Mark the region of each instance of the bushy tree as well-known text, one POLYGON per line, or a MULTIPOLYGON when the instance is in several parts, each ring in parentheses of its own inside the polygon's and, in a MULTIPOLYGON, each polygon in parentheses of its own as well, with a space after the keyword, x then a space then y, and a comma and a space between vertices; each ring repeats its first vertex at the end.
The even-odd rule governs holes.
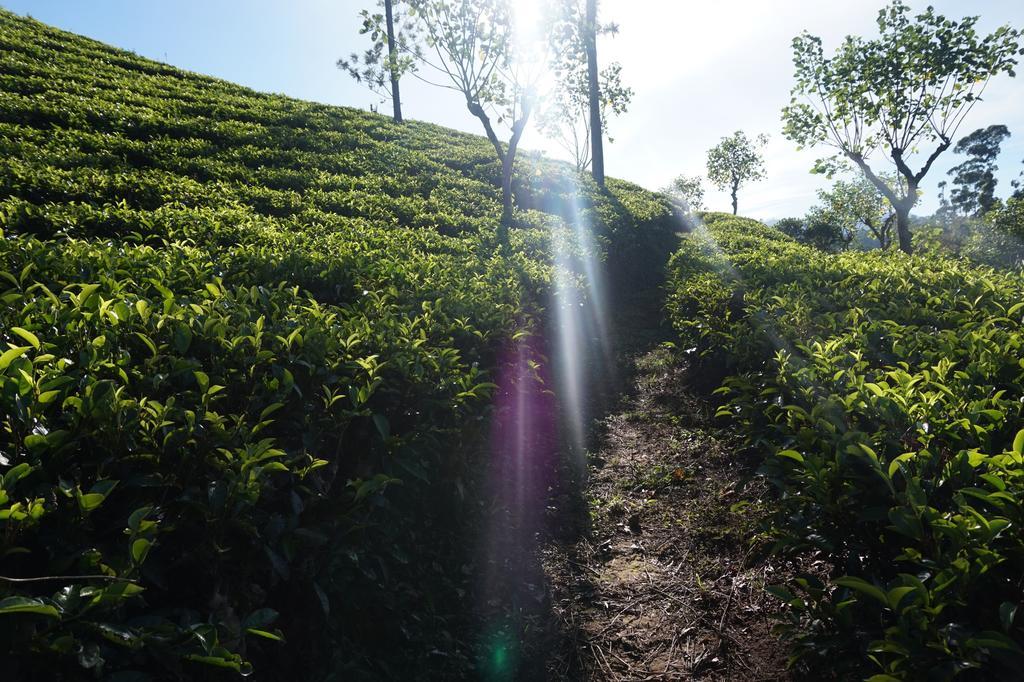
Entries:
POLYGON ((596 17, 597 7, 595 0, 558 0, 548 6, 547 31, 550 42, 551 66, 557 84, 547 106, 538 115, 541 131, 556 141, 572 155, 579 170, 590 168, 599 186, 604 183, 603 138, 613 141, 608 134, 608 119, 625 113, 633 95, 632 89, 622 84, 622 65, 614 61, 602 70, 596 71, 596 36, 617 34, 619 28, 615 23, 599 24, 596 17))
MULTIPOLYGON (((895 213, 886 198, 873 183, 862 176, 847 180, 837 180, 830 189, 817 191, 820 205, 816 210, 821 219, 837 226, 842 233, 849 235, 849 244, 860 231, 865 231, 878 241, 880 248, 887 249, 892 241, 895 213)), ((899 179, 887 175, 885 181, 899 187, 899 179)))
POLYGON ((679 175, 666 187, 662 191, 674 199, 683 206, 687 213, 697 212, 703 210, 704 189, 702 179, 698 176, 679 175))
POLYGON ((1004 204, 997 204, 991 211, 987 213, 968 237, 962 253, 973 260, 997 267, 1019 269, 1024 268, 1024 199, 1011 198, 1004 204))
POLYGON ((513 219, 512 177, 518 147, 535 105, 536 87, 542 73, 543 59, 527 54, 515 40, 512 0, 408 0, 415 14, 426 46, 416 59, 437 77, 433 84, 459 92, 464 96, 467 108, 481 123, 501 165, 502 211, 498 240, 502 245, 508 244, 508 232, 513 219), (495 129, 495 123, 507 125, 509 132, 507 144, 502 142, 495 129))
POLYGON ((1011 135, 1005 125, 993 125, 975 131, 959 140, 953 150, 955 154, 966 154, 968 159, 948 171, 954 187, 951 193, 951 206, 961 214, 976 217, 987 213, 995 204, 996 172, 998 168, 995 162, 999 154, 1002 142, 1011 135))
POLYGON ((400 87, 400 78, 415 68, 415 56, 420 52, 412 17, 403 11, 403 0, 378 0, 377 6, 383 8, 383 12, 372 13, 365 9, 361 11, 362 22, 361 35, 368 35, 372 45, 362 54, 354 53, 337 61, 337 66, 385 100, 391 100, 393 107, 393 119, 397 122, 402 122, 400 87))
POLYGON ((783 111, 785 135, 801 147, 830 146, 837 150, 832 157, 817 161, 816 170, 833 173, 842 157, 851 160, 891 203, 896 213, 900 249, 912 251, 909 216, 918 196, 918 188, 936 159, 950 146, 958 128, 976 104, 990 79, 1003 72, 1013 76, 1020 49, 1018 30, 1005 26, 984 37, 974 29, 979 17, 968 17, 956 22, 936 13, 932 7, 913 17, 904 1, 896 0, 878 13, 879 37, 872 39, 848 36, 832 57, 825 57, 821 39, 805 32, 793 40, 796 82, 791 103, 783 111), (882 153, 893 162, 905 185, 905 193, 885 181, 871 164, 875 153, 882 153), (911 167, 913 151, 927 148, 925 159, 916 171, 911 167))
POLYGON ((772 226, 794 239, 800 240, 804 231, 804 218, 788 217, 779 220, 772 226))
POLYGON ((807 216, 803 218, 785 218, 776 222, 775 228, 802 243, 807 244, 828 252, 846 251, 855 234, 839 225, 818 207, 808 212, 807 216))
POLYGON ((767 142, 767 136, 762 134, 752 140, 742 131, 738 131, 731 136, 722 138, 720 143, 707 152, 707 164, 708 178, 718 189, 731 191, 733 214, 738 214, 738 191, 741 185, 762 179, 765 175, 763 160, 760 150, 767 142))

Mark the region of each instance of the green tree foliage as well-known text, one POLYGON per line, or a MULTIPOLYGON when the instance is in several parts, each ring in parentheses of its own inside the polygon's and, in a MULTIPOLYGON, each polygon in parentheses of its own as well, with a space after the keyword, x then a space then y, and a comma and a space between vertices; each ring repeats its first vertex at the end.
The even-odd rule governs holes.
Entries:
POLYGON ((817 170, 834 172, 843 156, 853 162, 891 203, 897 215, 897 232, 901 250, 912 251, 909 215, 918 198, 918 188, 936 159, 950 146, 958 128, 976 104, 991 77, 1004 73, 1013 75, 1020 49, 1020 31, 1004 25, 985 37, 976 33, 977 16, 954 21, 936 13, 931 7, 913 17, 904 2, 896 0, 878 13, 878 38, 847 37, 832 57, 825 57, 821 39, 806 32, 793 40, 796 82, 791 103, 783 111, 785 135, 802 147, 833 146, 836 155, 818 161, 817 170), (890 185, 871 165, 876 152, 892 161, 904 187, 890 185), (924 160, 915 171, 911 166, 913 152, 925 150, 924 160))
POLYGON ((769 590, 789 607, 790 621, 781 630, 793 646, 796 663, 814 666, 807 678, 891 680, 951 679, 961 672, 973 679, 1014 679, 1024 664, 1024 629, 1018 613, 1024 564, 1024 373, 1020 350, 1024 341, 1024 283, 1018 274, 1001 273, 936 253, 908 256, 898 251, 828 254, 802 245, 756 222, 720 214, 705 215, 706 231, 690 233, 670 263, 668 314, 689 347, 695 347, 701 372, 723 372, 719 416, 741 430, 754 451, 767 453, 762 470, 778 492, 779 508, 769 529, 778 551, 817 558, 828 565, 769 590))
POLYGON ((831 252, 847 250, 856 233, 842 227, 819 207, 815 207, 803 218, 784 218, 775 223, 774 228, 800 242, 824 251, 831 252))
POLYGON ((799 241, 804 230, 805 222, 803 218, 790 217, 778 220, 773 227, 795 240, 799 241))
POLYGON ((355 81, 366 85, 370 90, 384 99, 392 101, 394 122, 402 122, 400 80, 403 75, 414 70, 416 63, 415 56, 419 54, 421 49, 416 36, 414 22, 402 12, 403 0, 379 0, 378 7, 382 7, 384 12, 372 13, 365 9, 361 11, 362 24, 360 34, 369 36, 372 45, 363 53, 352 53, 349 57, 337 60, 337 67, 350 75, 355 81))
POLYGON ((737 131, 731 136, 722 138, 720 143, 707 152, 707 170, 709 179, 719 190, 727 190, 731 193, 733 214, 738 212, 738 191, 741 185, 763 179, 765 175, 763 160, 759 149, 767 143, 768 136, 761 134, 751 141, 743 131, 737 131))
MULTIPOLYGON (((571 155, 578 169, 585 170, 592 166, 591 94, 587 46, 589 26, 584 0, 561 0, 548 6, 545 29, 551 44, 550 52, 552 73, 556 83, 545 104, 538 114, 539 127, 544 134, 555 141, 571 155)), ((611 117, 621 115, 627 111, 634 91, 622 83, 621 64, 613 62, 598 73, 598 100, 602 136, 613 142, 608 132, 608 122, 611 117)), ((598 35, 614 35, 619 31, 616 24, 597 24, 594 29, 598 35)))
POLYGON ((481 123, 502 167, 502 214, 498 242, 503 245, 508 245, 508 231, 513 221, 514 203, 512 180, 518 147, 536 103, 536 87, 543 72, 544 60, 516 40, 512 0, 410 0, 427 48, 416 57, 420 63, 430 68, 439 79, 435 84, 457 91, 464 97, 467 108, 481 123), (503 144, 495 130, 495 123, 508 125, 509 141, 503 144))
POLYGON ((857 235, 856 226, 848 221, 847 217, 831 211, 826 207, 812 207, 805 219, 805 230, 800 240, 808 244, 827 252, 835 252, 847 250, 857 235))
MULTIPOLYGON (((886 249, 891 245, 895 218, 894 211, 883 193, 864 176, 849 180, 837 180, 829 190, 819 190, 818 195, 820 206, 818 211, 823 219, 840 227, 843 232, 852 236, 862 231, 867 231, 879 244, 880 248, 886 249)), ((884 176, 883 180, 892 186, 900 186, 900 179, 895 176, 884 176)))
POLYGON ((997 183, 995 173, 998 169, 995 162, 999 154, 1002 142, 1011 135, 1005 125, 993 125, 986 128, 977 130, 959 140, 953 151, 957 154, 965 154, 970 158, 948 171, 954 186, 950 196, 952 207, 962 215, 978 217, 990 211, 996 202, 995 191, 997 183))
POLYGON ((1024 198, 1011 197, 1005 204, 998 203, 975 224, 967 237, 962 250, 962 254, 975 261, 996 267, 1019 270, 1024 268, 1024 198))
POLYGON ((702 180, 700 176, 679 175, 666 187, 662 191, 683 206, 684 210, 688 213, 701 212, 704 208, 703 199, 705 194, 702 180))
MULTIPOLYGON (((589 86, 586 71, 578 70, 558 73, 556 84, 538 114, 538 125, 542 133, 559 144, 571 157, 577 168, 582 171, 590 170, 592 161, 592 140, 589 107, 589 86)), ((601 119, 605 137, 611 142, 615 141, 608 133, 608 119, 626 113, 633 91, 621 83, 621 65, 613 63, 600 72, 601 108, 601 119)))

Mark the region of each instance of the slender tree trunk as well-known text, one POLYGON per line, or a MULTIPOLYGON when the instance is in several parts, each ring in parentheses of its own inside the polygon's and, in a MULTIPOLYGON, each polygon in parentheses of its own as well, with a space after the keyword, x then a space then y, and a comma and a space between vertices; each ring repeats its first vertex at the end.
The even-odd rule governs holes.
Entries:
POLYGON ((891 245, 891 238, 893 223, 896 218, 894 213, 885 219, 882 224, 879 235, 879 240, 882 251, 888 249, 891 245))
POLYGON ((731 191, 733 212, 734 216, 738 214, 738 182, 734 181, 732 185, 731 191))
POLYGON ((586 0, 585 34, 584 39, 588 65, 588 78, 592 174, 598 185, 603 188, 605 184, 605 178, 603 148, 603 125, 601 120, 599 80, 596 43, 597 23, 597 0, 586 0))
POLYGON ((509 242, 509 230, 512 224, 514 207, 513 203, 512 178, 514 166, 514 158, 512 153, 508 153, 503 160, 502 165, 502 214, 497 236, 499 244, 503 246, 507 246, 509 242))
POLYGON ((524 100, 521 117, 513 123, 511 136, 507 148, 503 147, 495 132, 488 116, 480 104, 472 101, 467 101, 467 109, 480 120, 502 166, 501 188, 502 192, 502 214, 497 236, 500 245, 507 247, 509 242, 509 230, 513 222, 514 206, 514 197, 512 187, 514 164, 518 146, 531 114, 531 108, 529 100, 524 100))
POLYGON ((399 79, 393 67, 397 54, 393 21, 392 0, 385 0, 385 7, 387 38, 389 54, 389 70, 391 77, 391 92, 393 107, 393 120, 400 124, 403 120, 401 109, 401 102, 399 84, 399 79))
POLYGON ((521 117, 513 123, 511 136, 502 163, 502 196, 503 204, 502 217, 498 234, 498 243, 505 247, 509 246, 509 230, 513 222, 514 198, 512 186, 515 160, 519 143, 527 125, 531 112, 529 101, 524 99, 521 117))

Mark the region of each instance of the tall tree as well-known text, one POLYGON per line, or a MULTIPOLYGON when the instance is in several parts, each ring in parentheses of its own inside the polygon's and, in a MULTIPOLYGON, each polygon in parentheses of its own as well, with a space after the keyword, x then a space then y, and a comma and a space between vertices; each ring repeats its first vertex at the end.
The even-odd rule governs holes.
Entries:
POLYGON ((707 152, 707 164, 708 178, 718 189, 731 191, 733 214, 738 212, 738 191, 741 185, 765 178, 763 159, 759 149, 767 143, 768 136, 761 134, 751 141, 743 131, 737 131, 731 136, 722 138, 720 143, 707 152))
POLYGON ((986 128, 977 130, 959 140, 953 151, 957 154, 966 154, 968 159, 948 171, 955 187, 951 193, 951 203, 960 214, 978 217, 988 212, 997 201, 994 194, 997 183, 995 173, 998 169, 995 162, 1000 152, 1002 141, 1011 135, 1005 125, 993 125, 986 128))
POLYGON ((557 0, 549 4, 546 29, 549 37, 552 73, 557 84, 547 105, 539 114, 542 132, 571 153, 579 169, 592 168, 599 183, 603 183, 603 140, 613 141, 608 134, 608 120, 626 112, 634 91, 621 83, 622 64, 614 62, 599 70, 597 77, 597 88, 593 87, 591 67, 596 65, 596 36, 618 33, 617 24, 601 24, 596 22, 596 5, 591 7, 591 0, 557 0), (600 126, 595 137, 593 103, 598 104, 597 117, 600 126), (601 158, 595 166, 592 161, 595 148, 601 158), (600 144, 599 150, 593 145, 596 138, 600 144))
POLYGON ((395 37, 393 6, 392 0, 384 0, 385 10, 389 65, 388 69, 391 83, 391 97, 393 104, 393 117, 396 122, 402 122, 400 88, 398 71, 395 66, 398 56, 395 37))
POLYGON ((591 139, 592 174, 598 185, 603 188, 605 184, 605 179, 603 145, 603 131, 600 102, 601 101, 596 39, 598 30, 597 17, 597 0, 586 0, 586 19, 584 33, 588 77, 589 107, 591 139))
POLYGON ((513 220, 514 202, 512 187, 514 164, 519 144, 533 110, 536 85, 542 73, 542 59, 529 55, 515 42, 513 14, 511 0, 410 0, 427 48, 418 55, 419 63, 430 68, 439 80, 422 79, 463 94, 468 111, 480 121, 501 165, 502 213, 498 236, 499 244, 508 245, 508 232, 513 220), (495 122, 509 127, 508 143, 503 143, 495 129, 495 122))
POLYGON ((895 210, 900 248, 908 253, 912 251, 909 216, 918 196, 918 188, 936 159, 950 146, 953 137, 993 76, 1003 73, 1013 76, 1019 49, 1020 32, 1006 25, 983 37, 974 30, 979 17, 967 17, 957 22, 937 14, 931 6, 913 18, 907 5, 897 0, 878 13, 879 38, 869 40, 849 35, 831 58, 825 58, 821 39, 805 32, 793 40, 796 82, 791 103, 784 110, 785 135, 801 147, 827 145, 837 149, 833 157, 818 160, 816 171, 834 173, 843 155, 854 163, 888 199, 895 210), (904 182, 906 193, 887 182, 870 164, 873 152, 885 151, 904 182), (933 144, 917 171, 910 167, 913 151, 933 144))
POLYGON ((413 23, 407 13, 396 12, 396 6, 402 5, 402 0, 378 0, 378 7, 383 7, 383 14, 362 10, 360 14, 363 20, 360 35, 369 35, 372 45, 363 54, 353 53, 346 59, 339 59, 336 65, 358 82, 364 84, 373 92, 385 99, 390 99, 393 106, 393 118, 395 122, 403 122, 401 106, 400 85, 400 76, 415 69, 415 58, 419 51, 413 23))

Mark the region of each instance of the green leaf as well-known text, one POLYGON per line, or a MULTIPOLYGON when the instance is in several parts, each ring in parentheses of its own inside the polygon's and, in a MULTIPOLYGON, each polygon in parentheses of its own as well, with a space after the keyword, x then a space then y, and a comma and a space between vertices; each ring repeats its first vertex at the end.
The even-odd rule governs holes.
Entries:
MULTIPOLYGON (((1013 442, 1012 449, 1013 452, 1019 455, 1024 455, 1024 429, 1021 429, 1016 435, 1013 442)), ((2 369, 2 361, 0 361, 0 369, 2 369)))
POLYGON ((284 403, 279 402, 275 402, 263 409, 260 414, 259 420, 262 421, 266 420, 269 416, 284 406, 284 403))
POLYGON ((204 372, 196 370, 193 373, 201 393, 206 393, 209 386, 209 376, 204 372))
POLYGON ((202 655, 190 654, 185 656, 185 659, 191 661, 215 667, 230 669, 241 673, 241 665, 239 661, 221 656, 208 656, 202 655))
POLYGON ((40 341, 36 335, 21 327, 15 327, 10 328, 12 332, 19 336, 24 340, 31 344, 34 349, 39 350, 40 348, 40 341))
POLYGON ((143 563, 147 555, 152 544, 150 541, 144 538, 139 538, 132 543, 131 550, 132 558, 137 565, 143 563))
POLYGON ((254 628, 246 628, 247 633, 275 641, 284 641, 282 634, 278 631, 272 632, 254 628))
POLYGON ((798 452, 794 450, 782 450, 777 453, 777 456, 780 457, 786 458, 802 463, 804 462, 804 457, 798 452))
POLYGON ((145 506, 134 510, 128 519, 128 528, 133 532, 138 533, 142 523, 148 515, 152 512, 153 508, 152 506, 145 506))
POLYGON ((4 370, 16 359, 22 356, 32 347, 27 346, 25 347, 18 347, 12 348, 1 354, 0 355, 0 371, 4 370))
POLYGON ((138 338, 143 342, 150 351, 153 357, 156 357, 158 354, 158 350, 156 344, 147 336, 137 331, 134 335, 138 338))
POLYGON ((880 602, 883 606, 889 606, 889 601, 885 592, 878 587, 860 578, 849 576, 844 576, 839 578, 835 582, 836 584, 856 591, 874 598, 880 602))
POLYGON ((888 467, 888 474, 891 479, 899 469, 901 463, 910 461, 914 459, 918 456, 916 452, 908 452, 893 458, 888 467))
POLYGON ((0 614, 27 613, 41 615, 54 618, 60 618, 59 611, 52 605, 45 603, 42 599, 17 596, 12 596, 0 600, 0 614))
POLYGON ((1016 653, 1024 653, 1019 646, 1014 640, 1002 633, 994 631, 983 631, 976 636, 968 639, 966 644, 984 648, 1004 650, 1016 653))
POLYGON ((4 489, 10 490, 16 482, 33 471, 34 467, 26 462, 22 462, 15 466, 5 473, 2 480, 4 489))
POLYGON ((902 586, 891 589, 887 594, 887 598, 889 605, 894 611, 898 609, 900 603, 907 595, 917 590, 917 588, 912 586, 902 586))
POLYGON ((38 398, 38 402, 43 405, 49 404, 58 398, 62 393, 58 390, 53 390, 40 393, 38 398))

